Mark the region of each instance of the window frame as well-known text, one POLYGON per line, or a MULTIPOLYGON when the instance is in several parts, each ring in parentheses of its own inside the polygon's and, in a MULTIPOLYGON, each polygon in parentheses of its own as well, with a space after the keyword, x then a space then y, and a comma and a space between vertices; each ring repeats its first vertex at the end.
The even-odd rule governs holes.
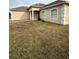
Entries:
POLYGON ((53 8, 51 11, 51 18, 53 19, 57 19, 58 17, 58 9, 57 8, 53 8), (53 17, 52 12, 54 10, 56 10, 56 13, 57 15, 53 17))

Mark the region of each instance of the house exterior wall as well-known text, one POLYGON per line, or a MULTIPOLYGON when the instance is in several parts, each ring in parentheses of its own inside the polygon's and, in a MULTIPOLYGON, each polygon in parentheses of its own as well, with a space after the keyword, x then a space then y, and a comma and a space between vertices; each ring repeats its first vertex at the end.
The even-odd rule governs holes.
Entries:
POLYGON ((35 8, 33 7, 28 10, 30 11, 39 11, 41 9, 39 8, 35 8))
POLYGON ((52 7, 40 10, 42 9, 38 8, 30 8, 29 10, 25 11, 12 11, 11 14, 11 20, 38 20, 39 17, 41 20, 42 20, 55 23, 60 24, 64 24, 65 25, 69 24, 69 5, 65 4, 61 4, 63 5, 59 5, 52 7), (57 17, 55 18, 54 19, 51 15, 51 11, 54 9, 57 9, 57 17), (38 12, 39 12, 39 13, 38 14, 38 12), (63 15, 63 16, 62 17, 62 15, 63 15))
POLYGON ((11 20, 29 20, 30 16, 29 17, 29 12, 27 11, 12 11, 11 14, 12 18, 11 16, 11 20))
POLYGON ((69 19, 68 10, 68 6, 64 5, 60 5, 60 6, 53 7, 46 9, 41 10, 40 13, 40 17, 42 20, 52 22, 60 24, 68 24, 68 17, 69 19), (52 9, 57 9, 57 18, 52 18, 51 15, 51 10, 54 10, 52 9), (62 19, 61 13, 62 13, 61 9, 64 8, 64 13, 65 11, 64 17, 62 19))
POLYGON ((65 6, 64 9, 65 9, 64 14, 65 12, 64 17, 64 22, 65 26, 67 24, 69 24, 69 6, 67 5, 63 5, 65 6))

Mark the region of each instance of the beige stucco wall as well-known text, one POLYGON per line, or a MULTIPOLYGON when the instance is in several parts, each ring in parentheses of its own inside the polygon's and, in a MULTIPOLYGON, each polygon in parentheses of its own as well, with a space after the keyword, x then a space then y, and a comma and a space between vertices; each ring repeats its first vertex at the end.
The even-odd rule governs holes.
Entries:
POLYGON ((40 18, 43 20, 56 23, 61 24, 68 24, 68 16, 69 18, 68 13, 68 9, 64 6, 66 5, 61 5, 59 6, 58 6, 46 9, 40 11, 40 18), (57 9, 57 18, 52 18, 51 15, 51 10, 54 10, 52 9, 57 9), (61 11, 62 13, 61 9, 62 8, 67 9, 65 11, 65 15, 63 19, 61 16, 61 11), (44 12, 44 13, 43 14, 43 12, 44 12))
POLYGON ((30 15, 29 17, 29 11, 12 11, 11 14, 12 18, 11 16, 11 20, 29 20, 30 15))
POLYGON ((69 24, 69 6, 67 5, 63 5, 65 6, 64 9, 65 9, 64 14, 65 12, 64 18, 64 22, 65 26, 67 24, 69 24))
POLYGON ((39 8, 35 8, 33 7, 28 10, 30 11, 39 11, 41 9, 39 8))

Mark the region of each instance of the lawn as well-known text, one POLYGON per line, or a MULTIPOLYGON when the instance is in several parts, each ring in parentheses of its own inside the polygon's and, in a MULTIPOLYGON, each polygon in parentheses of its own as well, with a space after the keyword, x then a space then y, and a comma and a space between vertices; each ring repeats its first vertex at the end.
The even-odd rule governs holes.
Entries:
POLYGON ((35 21, 21 21, 15 22, 15 21, 11 23, 10 24, 10 37, 9 41, 11 42, 9 42, 10 48, 9 46, 10 50, 9 52, 10 54, 10 59, 69 59, 69 27, 67 24, 66 26, 62 25, 55 24, 47 22, 35 21))

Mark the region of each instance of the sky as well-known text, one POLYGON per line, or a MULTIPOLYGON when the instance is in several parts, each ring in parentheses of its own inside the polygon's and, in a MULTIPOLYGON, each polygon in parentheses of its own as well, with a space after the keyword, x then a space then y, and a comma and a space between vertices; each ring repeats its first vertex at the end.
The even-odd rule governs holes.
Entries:
POLYGON ((56 0, 9 0, 9 7, 10 9, 13 8, 21 6, 29 6, 36 3, 42 3, 47 4, 52 2, 56 0))

